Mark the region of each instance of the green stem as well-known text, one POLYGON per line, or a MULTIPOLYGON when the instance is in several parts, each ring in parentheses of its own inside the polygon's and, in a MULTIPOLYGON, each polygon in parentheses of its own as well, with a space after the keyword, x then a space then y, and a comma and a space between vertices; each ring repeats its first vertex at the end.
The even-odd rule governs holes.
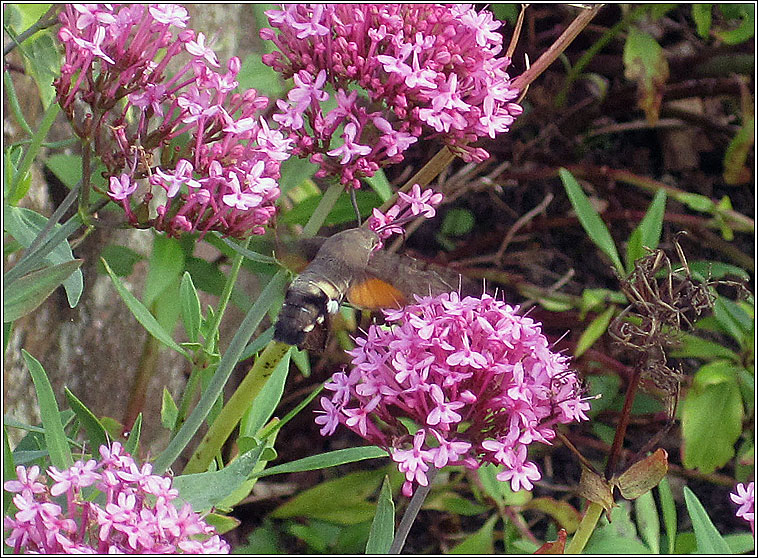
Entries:
POLYGON ((7 200, 10 205, 16 205, 25 194, 26 192, 21 192, 19 186, 23 178, 27 176, 33 162, 39 153, 41 145, 61 108, 57 104, 53 103, 48 107, 43 116, 42 120, 38 129, 32 138, 32 142, 30 143, 18 168, 12 177, 10 186, 8 190, 7 200))
POLYGON ((256 360, 253 366, 245 377, 212 424, 189 461, 182 474, 189 474, 205 472, 213 459, 249 408, 251 403, 260 392, 280 361, 289 350, 290 345, 272 340, 256 360))
MULTIPOLYGON (((236 253, 233 260, 231 269, 229 273, 221 295, 211 323, 208 329, 208 336, 206 340, 206 347, 209 352, 214 352, 218 329, 236 283, 244 258, 242 254, 236 253)), ((247 249, 251 240, 250 236, 244 243, 243 248, 247 249)))
POLYGON ((432 466, 426 474, 428 481, 427 486, 421 486, 417 487, 399 525, 392 543, 387 554, 400 554, 405 543, 411 527, 417 516, 425 500, 431 489, 432 482, 438 471, 439 470, 432 466))
POLYGON ((248 312, 231 341, 216 369, 215 373, 208 386, 190 415, 166 448, 158 457, 153 464, 156 474, 161 474, 167 470, 190 442, 208 415, 217 399, 222 393, 225 385, 233 371, 249 340, 267 313, 276 297, 276 293, 283 291, 287 276, 285 271, 279 270, 274 276, 248 312))
POLYGON ((577 530, 565 550, 564 554, 577 554, 581 553, 593 532, 603 510, 602 506, 596 503, 590 503, 584 516, 577 530))
MULTIPOLYGON (((222 318, 229 301, 238 277, 241 266, 244 260, 244 255, 237 251, 232 262, 232 266, 225 283, 205 339, 204 347, 206 354, 212 354, 216 352, 216 346, 217 332, 222 318)), ((194 394, 195 388, 200 374, 206 370, 204 361, 197 366, 193 366, 188 382, 180 403, 177 423, 183 422, 194 394)), ((242 248, 246 251, 250 241, 250 237, 244 243, 242 248)))
POLYGON ((330 185, 306 224, 303 229, 302 235, 307 238, 315 236, 325 221, 344 189, 341 183, 335 182, 330 185))

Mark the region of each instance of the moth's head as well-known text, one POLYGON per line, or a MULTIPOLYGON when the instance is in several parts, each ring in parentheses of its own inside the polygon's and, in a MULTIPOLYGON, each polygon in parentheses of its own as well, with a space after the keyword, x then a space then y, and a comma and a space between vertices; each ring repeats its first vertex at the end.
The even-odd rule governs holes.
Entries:
POLYGON ((352 265, 357 268, 365 266, 367 264, 372 252, 381 244, 381 240, 375 232, 368 229, 360 228, 349 229, 336 234, 328 238, 325 242, 320 252, 327 251, 340 258, 346 263, 352 265))

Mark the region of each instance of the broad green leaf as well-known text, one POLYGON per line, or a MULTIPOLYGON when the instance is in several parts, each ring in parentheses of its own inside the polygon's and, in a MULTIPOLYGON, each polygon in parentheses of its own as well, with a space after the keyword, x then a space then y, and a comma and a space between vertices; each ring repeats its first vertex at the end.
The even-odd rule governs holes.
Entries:
POLYGON ((218 471, 176 476, 173 480, 173 485, 179 492, 181 497, 192 505, 194 511, 198 512, 207 511, 233 492, 247 480, 248 476, 258 462, 264 449, 264 444, 260 444, 239 457, 222 469, 218 471))
MULTIPOLYGON (((111 244, 104 247, 101 253, 101 257, 106 260, 115 274, 120 277, 128 277, 132 273, 135 264, 145 258, 141 254, 125 246, 111 244)), ((98 272, 105 274, 105 268, 99 265, 98 272)))
POLYGON ((609 306, 605 311, 594 319, 581 335, 575 350, 574 356, 578 357, 588 349, 606 332, 611 319, 616 310, 616 306, 609 306))
POLYGON ((451 549, 448 553, 453 554, 473 555, 490 554, 494 554, 494 527, 499 517, 498 515, 492 515, 480 529, 468 537, 462 542, 451 549))
POLYGON ((218 534, 223 534, 236 528, 241 524, 240 520, 234 517, 215 513, 209 513, 203 517, 205 522, 215 528, 218 534))
POLYGON ((424 509, 434 510, 451 513, 457 515, 468 516, 479 515, 487 512, 490 508, 475 502, 468 498, 464 498, 453 492, 447 491, 435 491, 435 493, 427 497, 424 503, 424 509))
POLYGON ((192 343, 197 342, 200 328, 202 321, 201 306, 191 275, 185 271, 182 278, 180 286, 181 315, 185 331, 192 343))
POLYGON ((377 503, 376 513, 374 517, 365 550, 365 554, 387 554, 394 537, 395 525, 395 508, 392 496, 392 491, 388 476, 384 478, 377 503))
POLYGON ((53 293, 57 287, 78 270, 83 261, 77 259, 32 272, 6 285, 3 292, 3 320, 7 322, 13 321, 33 311, 53 293))
POLYGON ((592 205, 579 184, 570 172, 561 167, 559 174, 572 205, 582 226, 590 238, 601 251, 607 255, 621 275, 625 273, 614 242, 606 226, 592 205))
POLYGON ((55 99, 56 93, 52 83, 59 75, 61 61, 57 41, 50 29, 46 29, 39 32, 34 35, 35 40, 25 42, 24 47, 21 51, 24 55, 24 64, 28 74, 32 76, 36 83, 42 105, 46 108, 51 106, 55 99))
POLYGON ((149 268, 142 299, 145 306, 149 308, 153 303, 176 278, 177 280, 184 268, 184 253, 178 240, 162 235, 154 235, 153 250, 149 262, 149 268))
POLYGON ((178 415, 178 409, 169 391, 164 387, 163 391, 161 409, 161 425, 168 430, 173 430, 175 426, 178 415))
POLYGON ((82 159, 81 155, 77 155, 64 153, 55 153, 45 160, 45 166, 65 185, 70 189, 74 188, 77 183, 82 180, 82 159))
POLYGON ((316 470, 359 461, 367 459, 374 459, 388 456, 387 451, 375 446, 366 446, 364 447, 346 448, 308 457, 273 467, 267 469, 257 476, 260 477, 293 472, 298 472, 316 470))
POLYGON ((103 445, 108 445, 108 437, 105 428, 93 413, 65 386, 64 392, 71 408, 74 412, 87 433, 89 445, 94 455, 100 456, 100 447, 103 445))
MULTIPOLYGON (((23 246, 27 248, 31 245, 37 236, 46 226, 48 219, 42 215, 29 209, 6 205, 4 209, 4 229, 23 246)), ((66 290, 69 306, 73 308, 77 304, 83 289, 83 277, 81 271, 77 270, 73 275, 64 281, 63 285, 66 290)), ((72 251, 67 241, 62 241, 46 255, 43 260, 53 265, 65 263, 75 260, 72 251)), ((61 224, 56 224, 51 232, 59 231, 61 224)))
POLYGON ((144 305, 130 293, 120 280, 113 272, 105 261, 101 259, 117 291, 139 323, 154 337, 163 344, 174 350, 186 358, 189 358, 184 349, 175 342, 168 332, 167 333, 156 319, 144 305))
POLYGON ((731 550, 718 531, 713 524, 706 511, 693 492, 685 485, 684 490, 685 503, 691 520, 697 543, 697 553, 723 555, 730 554, 731 550))
POLYGON ((726 464, 735 454, 734 446, 742 432, 743 407, 738 385, 735 364, 728 361, 717 360, 703 366, 696 372, 693 383, 682 405, 682 434, 684 442, 683 461, 686 468, 698 468, 702 473, 709 474, 726 464))
POLYGON ((634 262, 638 259, 648 254, 644 247, 654 250, 658 247, 661 235, 666 202, 666 190, 660 189, 655 195, 651 204, 642 220, 632 233, 627 246, 626 255, 626 268, 628 273, 632 272, 634 268, 634 262))
POLYGON ((301 516, 330 522, 342 525, 349 525, 372 520, 375 514, 376 506, 366 500, 379 486, 386 473, 384 469, 351 473, 329 481, 324 482, 299 494, 273 511, 270 517, 282 519, 301 516))
POLYGON ((71 452, 61 419, 60 413, 52 387, 45 371, 40 363, 26 351, 22 349, 22 355, 29 370, 34 384, 42 423, 45 430, 44 435, 45 442, 53 465, 60 469, 68 468, 74 463, 71 452))

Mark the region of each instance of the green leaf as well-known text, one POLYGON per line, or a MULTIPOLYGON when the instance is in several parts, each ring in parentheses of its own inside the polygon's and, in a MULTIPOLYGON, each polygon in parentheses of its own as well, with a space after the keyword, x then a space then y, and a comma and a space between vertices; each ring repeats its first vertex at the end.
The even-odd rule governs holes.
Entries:
POLYGON ((712 19, 712 4, 703 4, 697 3, 692 5, 692 17, 696 24, 696 28, 698 35, 702 38, 707 38, 710 32, 712 19))
POLYGON ((137 455, 141 433, 142 417, 143 417, 142 413, 139 413, 131 429, 127 434, 127 439, 124 445, 125 451, 131 455, 137 455))
POLYGON ((467 209, 453 208, 448 211, 445 215, 443 221, 440 231, 442 235, 449 236, 459 237, 469 233, 473 228, 475 221, 473 213, 467 209))
POLYGON ((721 279, 728 276, 732 276, 746 281, 750 281, 750 274, 741 268, 733 265, 721 262, 704 260, 689 261, 688 264, 693 275, 698 274, 702 277, 710 277, 714 279, 721 279))
POLYGON ((372 520, 375 514, 376 506, 366 500, 378 487, 385 475, 385 471, 383 470, 362 471, 351 473, 329 481, 324 482, 299 494, 273 511, 269 516, 281 519, 301 516, 313 519, 318 519, 341 525, 351 525, 372 520))
POLYGON ((742 184, 750 181, 752 174, 751 170, 746 165, 748 157, 751 153, 754 142, 754 137, 755 119, 752 117, 746 117, 741 127, 729 143, 725 151, 723 161, 723 171, 722 175, 726 184, 733 185, 742 184))
POLYGON ((675 358, 697 358, 706 360, 723 359, 729 360, 735 362, 740 362, 740 357, 734 352, 720 344, 691 334, 678 332, 677 337, 678 344, 675 349, 672 349, 670 355, 675 358))
MULTIPOLYGON (((106 245, 101 252, 101 257, 106 260, 115 274, 120 277, 126 277, 132 274, 135 264, 145 257, 126 246, 114 245, 106 245)), ((99 272, 105 274, 105 268, 98 262, 99 272)))
POLYGON ((392 188, 383 170, 379 169, 373 176, 364 179, 379 197, 383 203, 390 199, 392 195, 392 188))
POLYGON ((60 469, 69 468, 73 463, 72 455, 62 423, 60 413, 51 384, 45 371, 39 362, 26 351, 22 349, 22 355, 29 370, 35 387, 42 423, 45 430, 44 435, 46 446, 53 465, 60 469))
POLYGON ((359 447, 342 449, 304 458, 267 469, 259 474, 258 477, 268 476, 276 474, 316 470, 359 461, 367 459, 373 459, 383 457, 387 457, 387 451, 375 446, 367 446, 365 447, 359 447))
POLYGON ((283 98, 285 91, 284 84, 281 78, 281 74, 277 72, 271 67, 263 63, 260 54, 247 56, 242 62, 237 78, 238 83, 241 90, 254 89, 259 93, 271 99, 283 98))
POLYGON ((735 454, 734 446, 741 433, 744 413, 738 384, 735 364, 729 361, 717 360, 703 366, 696 372, 693 383, 682 406, 682 434, 684 442, 683 462, 686 468, 696 468, 707 475, 728 462, 735 454))
POLYGON ((163 328, 156 319, 143 304, 132 295, 110 268, 105 260, 101 260, 110 276, 117 291, 131 312, 137 320, 152 336, 165 345, 174 350, 186 358, 189 358, 184 349, 176 343, 173 339, 163 328))
POLYGON ((247 436, 254 437, 269 420, 280 403, 290 368, 290 359, 291 351, 288 351, 279 362, 265 385, 251 403, 250 408, 242 419, 240 427, 240 436, 247 436))
POLYGON ((637 527, 642 539, 655 555, 660 553, 660 523, 654 499, 651 490, 638 497, 634 502, 637 527))
MULTIPOLYGON (((29 209, 14 207, 6 205, 4 209, 4 229, 23 246, 27 248, 31 245, 37 236, 46 226, 48 219, 42 215, 29 209)), ((73 309, 78 302, 83 290, 83 277, 81 271, 77 270, 74 274, 63 282, 69 305, 73 309)), ((73 253, 67 241, 63 241, 44 256, 44 260, 50 264, 55 265, 74 261, 73 253)), ((53 232, 60 230, 62 225, 56 224, 53 228, 53 232)))
POLYGON ((395 518, 395 508, 392 496, 392 491, 388 476, 384 478, 377 503, 376 513, 374 517, 365 550, 365 554, 387 554, 394 538, 395 518))
POLYGON ((100 449, 101 445, 108 445, 108 437, 105 428, 93 413, 66 387, 64 387, 64 393, 72 409, 87 433, 89 445, 92 449, 93 455, 100 455, 100 449))
POLYGON ((562 167, 559 174, 572 205, 582 226, 590 238, 601 251, 607 255, 620 274, 624 275, 624 270, 615 245, 608 229, 571 173, 562 167))
POLYGON ((663 49, 652 35, 633 26, 629 28, 623 52, 624 74, 626 78, 635 82, 638 89, 638 106, 645 112, 647 120, 653 125, 657 122, 664 88, 669 75, 669 68, 663 49))
POLYGON ((666 477, 664 477, 657 487, 659 495, 660 503, 666 534, 666 539, 667 543, 665 551, 668 554, 673 554, 674 552, 677 530, 677 522, 676 507, 670 486, 666 477))
POLYGON ((726 17, 739 20, 738 25, 734 28, 726 30, 715 30, 714 34, 725 43, 729 45, 733 45, 741 43, 748 40, 754 36, 755 24, 755 6, 752 4, 719 4, 719 8, 726 17))
POLYGON ((153 250, 150 258, 148 274, 145 282, 144 293, 142 298, 145 306, 149 308, 154 302, 174 280, 178 279, 184 268, 184 253, 178 240, 162 235, 154 235, 153 250))
POLYGON ((193 510, 197 512, 208 511, 219 502, 232 493, 247 480, 248 476, 258 462, 265 446, 264 444, 260 444, 237 458, 223 469, 218 471, 176 476, 173 480, 173 485, 179 492, 181 497, 192 505, 193 510))
POLYGON ((181 314, 183 325, 188 337, 192 343, 196 343, 202 321, 201 306, 191 275, 185 271, 182 278, 180 286, 181 314))
POLYGON ((82 159, 81 155, 77 155, 61 153, 56 153, 51 155, 45 161, 45 166, 65 185, 70 189, 74 188, 78 182, 82 180, 82 159))
POLYGON ((620 554, 651 554, 650 549, 642 543, 637 534, 635 526, 630 517, 630 503, 622 500, 611 511, 611 523, 603 516, 584 549, 583 554, 615 555, 620 554))
POLYGON ((730 554, 731 550, 713 524, 706 511, 693 492, 686 486, 683 488, 686 506, 692 523, 697 543, 697 553, 723 555, 730 554))
POLYGON ((32 140, 25 150, 24 155, 7 188, 7 203, 11 206, 16 206, 21 199, 25 196, 31 182, 29 172, 32 164, 36 159, 43 142, 59 111, 60 107, 56 104, 50 104, 42 118, 39 127, 32 138, 32 140))
POLYGON ((626 268, 628 273, 632 272, 634 268, 634 262, 638 259, 647 255, 645 247, 654 250, 658 247, 661 235, 666 202, 666 190, 660 189, 656 194, 651 204, 642 220, 632 233, 627 246, 626 257, 626 268))
MULTIPOLYGON (((302 201, 285 214, 279 218, 279 222, 287 224, 305 224, 321 201, 322 195, 309 197, 302 201)), ((341 195, 337 201, 324 222, 325 226, 355 222, 356 216, 349 195, 341 195)), ((362 217, 369 215, 374 207, 381 205, 381 198, 374 192, 359 190, 356 194, 356 200, 362 217)))
POLYGON ((576 347, 574 356, 578 357, 593 345, 595 341, 601 337, 605 332, 616 309, 616 306, 610 306, 601 314, 594 319, 581 335, 576 347))
POLYGON ((33 311, 46 299, 69 277, 81 266, 83 260, 73 260, 30 273, 12 282, 4 287, 3 296, 3 320, 7 322, 13 321, 33 311))
POLYGON ((494 554, 494 527, 499 517, 498 515, 492 515, 480 529, 468 537, 462 542, 450 549, 449 554, 477 555, 484 554, 494 554))
POLYGON ((681 192, 677 194, 677 201, 683 203, 693 210, 706 213, 712 213, 716 211, 716 204, 709 198, 700 194, 696 194, 688 192, 681 192))
POLYGON ((178 415, 178 409, 169 391, 164 387, 163 391, 161 409, 161 425, 168 430, 173 430, 175 426, 178 415))

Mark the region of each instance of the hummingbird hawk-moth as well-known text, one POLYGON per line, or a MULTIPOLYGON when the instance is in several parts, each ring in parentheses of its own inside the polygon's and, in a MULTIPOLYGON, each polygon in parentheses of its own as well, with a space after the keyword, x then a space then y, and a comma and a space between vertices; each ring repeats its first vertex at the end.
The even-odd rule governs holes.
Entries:
POLYGON ((412 295, 437 295, 445 292, 460 291, 464 294, 474 294, 471 282, 453 270, 427 263, 406 256, 375 249, 381 244, 378 235, 369 229, 359 227, 340 232, 324 240, 313 261, 293 281, 286 292, 284 304, 275 326, 274 339, 292 345, 301 346, 308 333, 338 310, 339 306, 345 298, 354 306, 362 309, 377 310, 383 308, 398 308, 412 301, 412 295))

